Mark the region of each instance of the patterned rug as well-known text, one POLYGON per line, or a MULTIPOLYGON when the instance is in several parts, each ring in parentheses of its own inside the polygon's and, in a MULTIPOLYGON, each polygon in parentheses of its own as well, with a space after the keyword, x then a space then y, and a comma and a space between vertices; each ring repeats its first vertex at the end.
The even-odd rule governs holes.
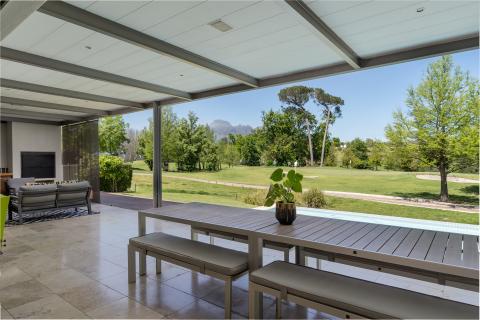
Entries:
MULTIPOLYGON (((78 208, 76 211, 75 208, 70 208, 66 209, 60 209, 43 212, 37 213, 27 213, 23 214, 23 224, 29 224, 39 222, 55 220, 64 219, 82 216, 88 215, 88 210, 84 208, 78 208)), ((12 221, 11 219, 6 222, 6 226, 11 226, 20 225, 19 219, 17 214, 13 213, 12 221)), ((92 210, 91 214, 98 214, 101 212, 92 210)))

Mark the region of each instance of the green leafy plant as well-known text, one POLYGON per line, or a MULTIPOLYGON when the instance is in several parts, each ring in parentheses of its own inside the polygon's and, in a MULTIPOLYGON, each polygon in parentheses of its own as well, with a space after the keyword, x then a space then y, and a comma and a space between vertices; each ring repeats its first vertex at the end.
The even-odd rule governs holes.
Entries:
POLYGON ((132 168, 130 164, 124 163, 123 159, 119 157, 115 156, 105 155, 101 155, 99 158, 100 189, 100 190, 110 192, 123 192, 127 190, 131 186, 132 174, 132 168))
POLYGON ((301 182, 304 176, 292 170, 288 171, 288 173, 284 173, 283 168, 278 168, 271 174, 270 178, 274 183, 271 184, 266 197, 265 202, 265 206, 269 206, 273 205, 276 201, 288 203, 295 203, 295 197, 293 192, 302 193, 302 187, 301 182))
POLYGON ((310 208, 323 208, 327 206, 327 203, 323 192, 316 188, 313 188, 309 190, 302 194, 302 200, 304 205, 310 208))

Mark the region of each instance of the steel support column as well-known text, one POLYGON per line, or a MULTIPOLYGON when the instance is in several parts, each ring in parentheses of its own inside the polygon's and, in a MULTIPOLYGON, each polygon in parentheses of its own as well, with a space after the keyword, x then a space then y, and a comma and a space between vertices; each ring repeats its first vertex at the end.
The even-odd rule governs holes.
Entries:
POLYGON ((153 147, 153 193, 154 191, 153 197, 154 207, 162 207, 162 171, 161 148, 161 108, 160 104, 155 104, 153 107, 153 147))

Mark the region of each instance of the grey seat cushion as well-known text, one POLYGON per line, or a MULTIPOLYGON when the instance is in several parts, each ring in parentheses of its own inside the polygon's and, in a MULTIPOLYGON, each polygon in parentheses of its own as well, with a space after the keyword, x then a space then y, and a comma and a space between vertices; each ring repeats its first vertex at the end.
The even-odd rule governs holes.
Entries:
POLYGON ((87 193, 90 188, 90 185, 88 181, 80 181, 82 182, 70 183, 66 183, 58 184, 58 196, 57 200, 59 206, 70 205, 70 206, 77 205, 83 205, 87 204, 87 200, 88 196, 87 193))
POLYGON ((157 232, 140 237, 130 238, 130 244, 136 247, 138 247, 191 264, 229 276, 236 275, 248 270, 248 256, 246 253, 208 244, 157 232))
POLYGON ((9 189, 16 194, 18 191, 20 187, 24 186, 28 183, 33 183, 35 182, 35 178, 31 177, 32 178, 12 178, 7 181, 7 185, 9 189))
POLYGON ((398 288, 388 286, 333 273, 296 265, 280 261, 276 261, 251 273, 250 281, 279 290, 286 289, 288 293, 370 318, 397 318, 410 319, 414 318, 433 319, 446 319, 459 318, 478 319, 479 311, 478 307, 398 288))

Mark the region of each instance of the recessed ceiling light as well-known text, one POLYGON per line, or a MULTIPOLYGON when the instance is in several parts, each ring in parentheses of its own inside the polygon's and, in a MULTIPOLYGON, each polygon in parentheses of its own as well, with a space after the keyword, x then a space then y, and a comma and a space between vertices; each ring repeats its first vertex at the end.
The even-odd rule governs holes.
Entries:
POLYGON ((92 48, 93 47, 86 45, 88 46, 85 46, 86 49, 91 50, 92 48))
POLYGON ((209 23, 209 25, 218 30, 222 32, 226 32, 234 28, 227 24, 223 21, 219 19, 209 23))
POLYGON ((178 76, 182 77, 185 75, 181 74, 178 76))
POLYGON ((423 12, 425 8, 424 7, 420 7, 416 9, 417 14, 418 13, 422 13, 423 12))

